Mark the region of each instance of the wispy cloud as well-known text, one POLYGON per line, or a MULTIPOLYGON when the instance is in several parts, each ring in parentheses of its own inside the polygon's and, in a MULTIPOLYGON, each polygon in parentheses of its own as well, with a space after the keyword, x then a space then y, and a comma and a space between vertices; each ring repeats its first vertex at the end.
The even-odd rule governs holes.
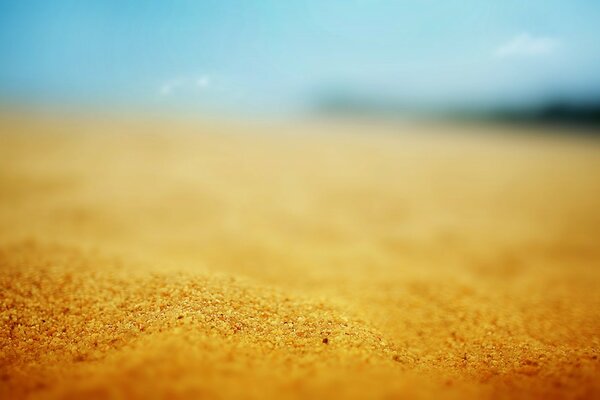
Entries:
POLYGON ((206 75, 201 75, 197 77, 179 77, 171 79, 163 83, 159 88, 159 94, 162 96, 168 96, 180 90, 192 90, 190 89, 198 90, 205 89, 211 85, 211 80, 210 76, 206 75))
POLYGON ((170 95, 172 92, 183 84, 182 80, 178 78, 179 79, 173 79, 168 81, 164 83, 160 86, 159 93, 164 96, 170 95))
POLYGON ((204 75, 199 77, 196 80, 196 86, 200 88, 204 88, 209 86, 211 82, 210 76, 204 75))
POLYGON ((528 33, 522 33, 512 38, 512 39, 498 47, 494 52, 494 56, 498 58, 506 58, 518 56, 537 56, 546 55, 554 52, 560 44, 560 42, 557 38, 542 36, 534 36, 528 33))

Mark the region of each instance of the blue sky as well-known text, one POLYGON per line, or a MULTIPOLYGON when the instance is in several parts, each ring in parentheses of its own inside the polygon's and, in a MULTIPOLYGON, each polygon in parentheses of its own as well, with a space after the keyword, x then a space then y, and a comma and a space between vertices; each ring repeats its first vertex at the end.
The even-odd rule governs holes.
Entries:
POLYGON ((34 103, 151 106, 170 108, 285 111, 304 107, 318 94, 332 87, 428 105, 532 103, 555 97, 583 100, 600 94, 600 2, 592 0, 461 0, 295 0, 142 1, 0 0, 0 98, 34 103))

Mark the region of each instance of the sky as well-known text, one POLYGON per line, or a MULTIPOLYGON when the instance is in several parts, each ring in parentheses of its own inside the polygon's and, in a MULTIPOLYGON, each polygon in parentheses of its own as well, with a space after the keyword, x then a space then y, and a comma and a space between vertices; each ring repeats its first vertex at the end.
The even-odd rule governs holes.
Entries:
POLYGON ((600 1, 590 0, 395 0, 283 0, 151 1, 112 0, 94 1, 55 0, 51 1, 0 0, 0 100, 36 104, 84 104, 109 107, 142 106, 176 109, 259 112, 287 112, 308 107, 324 93, 338 89, 425 106, 532 104, 557 98, 584 101, 600 97, 600 1))

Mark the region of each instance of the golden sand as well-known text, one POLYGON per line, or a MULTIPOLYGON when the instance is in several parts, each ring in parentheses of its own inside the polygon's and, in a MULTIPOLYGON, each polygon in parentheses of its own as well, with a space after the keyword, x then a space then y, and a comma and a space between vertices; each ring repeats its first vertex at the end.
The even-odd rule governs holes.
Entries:
POLYGON ((248 125, 88 119, 11 118, 0 125, 0 399, 113 397, 120 398, 599 398, 600 392, 600 140, 588 137, 547 136, 524 128, 506 135, 502 128, 405 123, 394 126, 248 125))

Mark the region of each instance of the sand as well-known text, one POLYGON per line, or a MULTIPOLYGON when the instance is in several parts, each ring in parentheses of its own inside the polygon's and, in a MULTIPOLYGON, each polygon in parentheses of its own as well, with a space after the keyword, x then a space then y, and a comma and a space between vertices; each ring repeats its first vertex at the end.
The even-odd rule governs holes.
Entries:
POLYGON ((588 136, 548 135, 534 128, 412 123, 350 125, 315 123, 281 124, 196 122, 110 118, 3 116, 0 129, 0 398, 398 398, 600 398, 600 140, 588 136))

